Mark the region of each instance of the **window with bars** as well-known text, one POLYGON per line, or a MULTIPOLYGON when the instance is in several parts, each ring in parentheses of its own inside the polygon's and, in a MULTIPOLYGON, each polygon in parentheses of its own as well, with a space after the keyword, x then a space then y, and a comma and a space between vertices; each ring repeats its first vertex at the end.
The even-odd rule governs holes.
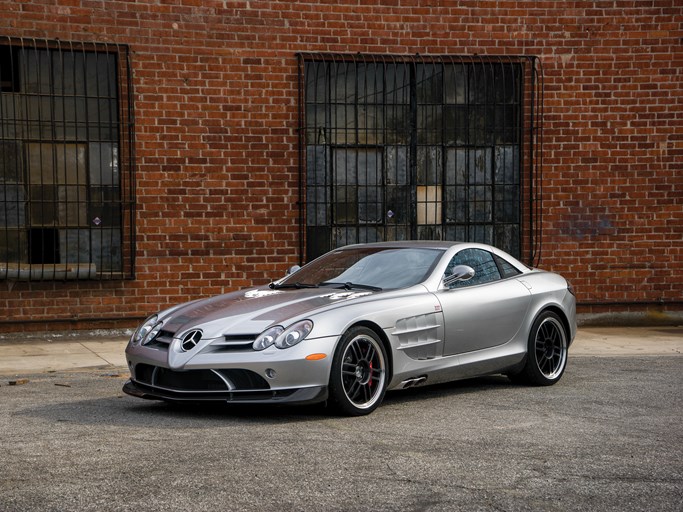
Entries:
MULTIPOLYGON (((522 250, 524 182, 523 169, 527 172, 526 196, 530 198, 533 169, 534 115, 530 99, 536 99, 534 60, 529 58, 403 57, 383 56, 300 54, 301 135, 303 200, 302 223, 305 227, 305 261, 333 248, 351 243, 414 239, 439 239, 473 241, 493 244, 519 257, 522 250)), ((531 223, 531 211, 526 216, 531 223)))
POLYGON ((0 279, 37 280, 73 279, 113 279, 130 278, 133 274, 133 158, 131 100, 127 47, 119 46, 12 39, 0 40, 0 202, 0 279))

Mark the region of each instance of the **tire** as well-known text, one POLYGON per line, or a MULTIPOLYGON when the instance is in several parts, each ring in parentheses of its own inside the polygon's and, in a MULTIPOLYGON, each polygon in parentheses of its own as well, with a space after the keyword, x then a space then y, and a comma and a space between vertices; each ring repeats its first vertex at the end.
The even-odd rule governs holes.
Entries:
POLYGON ((510 379, 516 382, 539 386, 547 386, 552 385, 559 381, 563 374, 567 364, 568 344, 568 337, 564 326, 560 318, 555 312, 545 311, 538 316, 533 324, 529 335, 525 365, 519 373, 509 375, 510 379))
POLYGON ((350 416, 359 416, 369 414, 379 406, 383 399, 386 391, 388 374, 388 367, 386 351, 383 344, 376 333, 367 327, 352 327, 342 337, 334 354, 329 383, 329 405, 339 413, 350 416))

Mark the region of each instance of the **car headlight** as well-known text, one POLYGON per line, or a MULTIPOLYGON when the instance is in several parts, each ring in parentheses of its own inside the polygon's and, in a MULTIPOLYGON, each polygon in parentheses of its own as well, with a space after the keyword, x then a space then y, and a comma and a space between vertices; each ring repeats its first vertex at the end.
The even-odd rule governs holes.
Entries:
POLYGON ((163 325, 163 321, 158 321, 152 328, 142 340, 142 344, 145 345, 149 343, 154 340, 159 333, 163 325))
POLYGON ((286 330, 275 339, 275 347, 282 349, 291 347, 297 344, 304 339, 311 331, 313 327, 313 322, 309 320, 304 320, 293 325, 286 330))
POLYGON ((284 328, 281 326, 275 326, 265 331, 260 335, 256 339, 253 344, 253 348, 258 351, 263 350, 274 344, 275 340, 278 336, 284 332, 284 328))
POLYGON ((285 330, 282 326, 275 326, 270 328, 257 337, 253 344, 254 350, 263 350, 273 345, 280 349, 285 349, 294 346, 304 339, 311 331, 313 327, 313 322, 309 320, 303 320, 291 326, 285 330))
MULTIPOLYGON (((135 345, 139 344, 142 340, 146 338, 150 332, 158 325, 157 321, 158 317, 156 314, 151 316, 142 324, 138 327, 131 338, 131 343, 135 345)), ((160 324, 159 327, 160 330, 160 324)))

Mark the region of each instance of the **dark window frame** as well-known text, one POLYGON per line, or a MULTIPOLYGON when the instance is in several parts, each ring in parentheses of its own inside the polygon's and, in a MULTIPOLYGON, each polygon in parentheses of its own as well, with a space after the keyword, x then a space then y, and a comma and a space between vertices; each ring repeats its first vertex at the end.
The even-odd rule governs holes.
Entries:
POLYGON ((0 280, 131 279, 135 277, 135 215, 133 87, 128 46, 118 44, 71 42, 5 37, 0 40, 0 178, 4 190, 0 201, 0 280))
POLYGON ((482 57, 361 55, 301 53, 299 57, 300 259, 302 263, 326 251, 346 243, 401 239, 442 239, 485 242, 498 246, 530 264, 540 260, 542 80, 541 62, 535 57, 522 56, 482 57), (338 148, 378 147, 382 149, 383 197, 378 203, 387 211, 380 228, 368 230, 368 224, 337 223, 333 214, 335 197, 331 184, 332 178, 323 175, 331 169, 331 152, 338 148), (422 79, 421 70, 424 76, 445 76, 458 66, 471 71, 464 81, 474 82, 484 76, 515 85, 502 89, 503 96, 486 88, 484 96, 471 95, 467 87, 461 92, 434 87, 425 91, 419 90, 417 83, 436 84, 422 79), (456 126, 442 121, 446 109, 486 112, 487 90, 493 109, 482 115, 480 129, 467 128, 467 134, 512 141, 508 144, 477 140, 460 140, 445 133, 456 126), (468 183, 461 185, 447 179, 464 160, 486 161, 490 182, 476 183, 478 173, 470 169, 468 183), (391 116, 397 111, 413 120, 410 128, 391 116), (333 78, 346 75, 352 78, 341 84, 333 84, 333 78), (454 202, 456 190, 461 190, 467 201, 454 202), (384 69, 368 80, 372 66, 384 69), (515 121, 504 121, 501 129, 495 129, 496 118, 515 121), (512 245, 499 243, 502 235, 513 240, 512 245), (420 132, 415 126, 419 124, 433 128, 420 132), (433 165, 444 171, 440 176, 433 174, 433 165), (396 170, 396 165, 405 165, 408 171, 396 170), (386 85, 389 79, 395 80, 393 87, 386 85), (401 232, 391 230, 401 223, 401 232), (401 208, 391 207, 398 201, 401 208))

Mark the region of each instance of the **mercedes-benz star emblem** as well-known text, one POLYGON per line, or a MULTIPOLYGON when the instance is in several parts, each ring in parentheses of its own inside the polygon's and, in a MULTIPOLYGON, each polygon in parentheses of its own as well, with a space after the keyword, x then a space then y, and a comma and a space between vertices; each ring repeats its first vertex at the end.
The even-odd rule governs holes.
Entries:
POLYGON ((187 333, 183 338, 181 344, 182 350, 186 352, 192 350, 198 344, 201 339, 202 335, 202 330, 192 330, 187 333))

